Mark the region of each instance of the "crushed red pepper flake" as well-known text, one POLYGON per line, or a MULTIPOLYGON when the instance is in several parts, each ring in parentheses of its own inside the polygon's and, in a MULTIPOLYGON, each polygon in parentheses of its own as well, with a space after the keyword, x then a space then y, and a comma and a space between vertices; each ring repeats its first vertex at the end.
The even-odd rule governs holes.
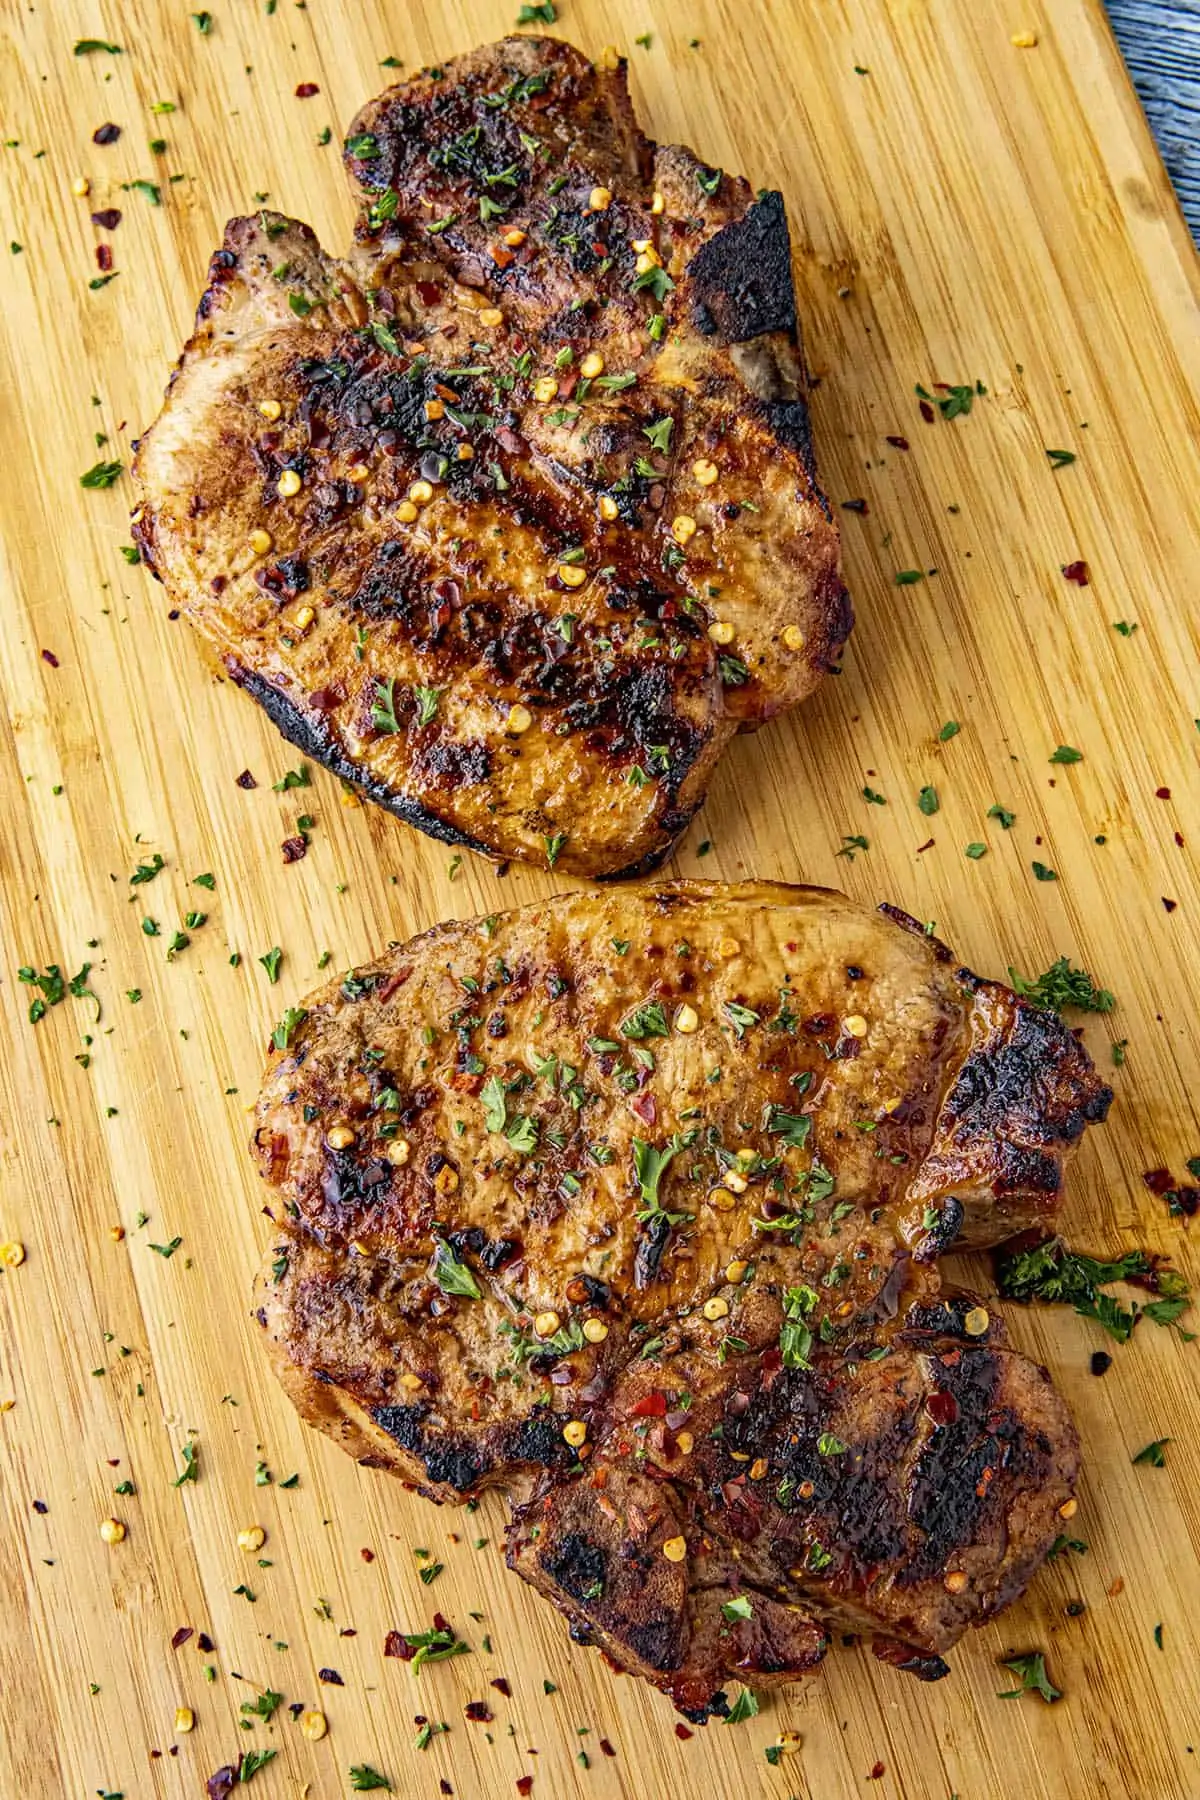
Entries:
POLYGON ((110 121, 100 125, 92 134, 92 142, 100 146, 106 146, 116 143, 121 135, 121 127, 110 121))
POLYGON ((1083 560, 1075 560, 1062 567, 1062 573, 1065 579, 1082 587, 1090 585, 1090 575, 1088 564, 1083 560))
POLYGON ((52 667, 57 669, 60 665, 58 657, 54 653, 47 649, 41 651, 41 658, 52 667))
POLYGON ((1161 897, 1163 906, 1168 914, 1173 913, 1177 906, 1177 901, 1166 897, 1161 897))
POLYGON ((171 1640, 171 1650, 177 1650, 194 1635, 194 1628, 190 1626, 181 1626, 174 1633, 171 1640))
POLYGON ((123 216, 121 210, 117 208, 105 208, 91 214, 91 222, 98 227, 109 230, 115 230, 119 225, 123 216))
POLYGON ((236 784, 244 790, 248 791, 256 788, 258 784, 251 772, 245 768, 236 778, 236 784))
POLYGON ((1161 786, 1155 790, 1156 797, 1163 800, 1171 800, 1171 789, 1166 786, 1161 786))
POLYGON ((318 95, 320 91, 319 85, 312 82, 304 82, 297 85, 295 89, 295 97, 305 99, 318 95))
POLYGON ((694 1735, 692 1730, 681 1722, 677 1721, 674 1728, 676 1737, 682 1741, 690 1740, 694 1735))
POLYGON ((909 442, 905 437, 898 435, 887 435, 886 442, 890 445, 902 451, 907 451, 910 447, 909 442))

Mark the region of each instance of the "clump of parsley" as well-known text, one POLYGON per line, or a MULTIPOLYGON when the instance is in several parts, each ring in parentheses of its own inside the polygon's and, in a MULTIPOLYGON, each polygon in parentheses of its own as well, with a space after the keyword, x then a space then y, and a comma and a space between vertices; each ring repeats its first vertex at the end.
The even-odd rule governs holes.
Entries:
POLYGON ((1094 1320, 1117 1342, 1127 1342, 1140 1318, 1144 1316, 1161 1326, 1174 1325, 1191 1304, 1191 1293, 1183 1277, 1138 1248, 1108 1262, 1072 1250, 1057 1236, 1029 1248, 1009 1252, 998 1259, 997 1276, 1001 1295, 1022 1302, 1040 1301, 1071 1305, 1079 1315, 1094 1320), (1103 1289, 1119 1281, 1137 1281, 1150 1287, 1158 1297, 1145 1304, 1125 1307, 1103 1289))
POLYGON ((1116 999, 1110 991, 1096 985, 1091 975, 1085 970, 1073 967, 1068 957, 1062 955, 1034 980, 1026 980, 1010 966, 1008 974, 1015 993, 1040 1007, 1060 1011, 1067 1007, 1104 1014, 1112 1011, 1116 999))

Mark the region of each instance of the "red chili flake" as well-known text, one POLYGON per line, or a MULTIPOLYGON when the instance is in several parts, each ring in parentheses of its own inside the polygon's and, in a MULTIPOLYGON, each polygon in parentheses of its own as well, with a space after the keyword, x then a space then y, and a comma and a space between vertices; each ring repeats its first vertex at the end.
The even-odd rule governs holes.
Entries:
POLYGON ((324 1684, 338 1686, 344 1686, 344 1680, 337 1671, 331 1668, 323 1668, 318 1670, 318 1681, 324 1684))
POLYGON ((516 1780, 516 1787, 519 1794, 526 1796, 531 1792, 533 1781, 533 1775, 524 1775, 516 1780))
POLYGON ((511 1697, 511 1687, 507 1678, 499 1677, 491 1680, 490 1684, 492 1688, 499 1692, 506 1698, 511 1697))
POLYGON ((1179 848, 1184 847, 1184 839, 1182 833, 1177 830, 1174 833, 1174 840, 1179 848))
POLYGON ((641 1121, 650 1127, 657 1123, 657 1108, 655 1096, 650 1093, 643 1093, 634 1097, 630 1102, 630 1108, 641 1121))
POLYGON ((1157 1196, 1161 1196, 1174 1185, 1170 1170, 1164 1167, 1160 1167, 1143 1173, 1143 1182, 1151 1192, 1157 1196))
POLYGON ((198 1651, 204 1654, 209 1654, 213 1653, 215 1646, 213 1641, 207 1634, 202 1632, 197 1636, 197 1647, 198 1651))
POLYGON ((615 1758, 617 1754, 615 1749, 607 1738, 603 1738, 599 1740, 599 1746, 602 1754, 611 1758, 615 1758))
POLYGON ((917 848, 917 854, 923 853, 934 846, 935 840, 931 838, 917 848))
POLYGON ((881 1761, 877 1761, 873 1766, 868 1779, 873 1780, 878 1780, 882 1778, 885 1772, 885 1764, 881 1761))
POLYGON ((665 1417, 667 1410, 667 1396, 662 1390, 653 1390, 636 1402, 630 1410, 630 1415, 634 1417, 665 1417))
POLYGON ((925 1409, 929 1417, 939 1426, 948 1426, 957 1420, 959 1411, 957 1402, 952 1394, 945 1390, 935 1390, 926 1400, 925 1409))
POLYGON ((453 1787, 446 1778, 442 1777, 439 1781, 439 1790, 445 1796, 452 1796, 454 1792, 453 1787))
POLYGON ((1097 1377, 1103 1376, 1111 1366, 1112 1358, 1110 1354, 1101 1350, 1092 1352, 1090 1360, 1090 1372, 1097 1377))
POLYGON ((402 1634, 397 1630, 389 1630, 385 1636, 383 1653, 385 1657, 398 1658, 406 1661, 411 1660, 415 1654, 414 1649, 407 1644, 402 1634))
POLYGON ((890 445, 902 451, 906 451, 910 448, 908 440, 905 437, 897 435, 887 435, 886 442, 890 445))
POLYGON ((473 1722, 491 1722, 494 1716, 487 1702, 482 1700, 468 1702, 464 1707, 464 1714, 467 1719, 473 1722))
POLYGON ((105 273, 111 271, 113 264, 113 253, 111 247, 106 243, 101 243, 95 246, 95 257, 98 268, 105 273))
POLYGON ((303 859, 307 852, 308 844, 307 840, 302 834, 285 839, 281 846, 284 864, 290 864, 303 859))
POLYGON ((864 516, 869 513, 869 506, 866 498, 854 498, 840 503, 842 509, 864 516))
POLYGON ((49 1509, 47 1503, 40 1499, 36 1499, 31 1503, 35 1512, 42 1516, 46 1515, 49 1509))
POLYGON ((1086 561, 1076 560, 1062 567, 1062 573, 1065 579, 1082 587, 1089 586, 1089 570, 1086 561))
POLYGON ((101 146, 106 146, 116 143, 121 135, 121 128, 113 122, 106 122, 99 126, 92 135, 92 142, 101 146))
POLYGON ((357 1636, 357 1628, 344 1627, 339 1630, 339 1636, 345 1638, 352 1638, 357 1636))
POLYGON ((677 1721, 675 1724, 675 1735, 682 1741, 687 1741, 695 1735, 691 1729, 681 1722, 677 1721))
POLYGON ((924 421, 928 423, 934 423, 936 416, 934 409, 931 403, 923 399, 919 401, 919 410, 924 421))
POLYGON ((60 665, 58 657, 52 652, 44 648, 41 652, 42 659, 52 667, 57 669, 60 665))
POLYGON ((184 1626, 177 1629, 172 1636, 171 1645, 172 1650, 177 1650, 194 1635, 194 1629, 190 1626, 184 1626))
POLYGON ((1163 800, 1171 800, 1171 788, 1164 786, 1155 789, 1156 797, 1163 800))
POLYGON ((1168 914, 1172 913, 1176 908, 1178 903, 1173 899, 1165 897, 1161 897, 1164 908, 1168 914))
POLYGON ((108 208, 92 213, 91 220, 94 225, 104 229, 115 230, 122 220, 122 212, 116 208, 108 208))
POLYGON ((317 83, 305 82, 297 85, 295 92, 295 97, 305 99, 319 94, 320 89, 317 83))
POLYGON ((248 791, 256 788, 258 784, 250 771, 247 769, 241 772, 236 779, 236 784, 244 790, 248 791))
POLYGON ((366 1547, 364 1547, 359 1551, 363 1561, 367 1563, 372 1563, 375 1559, 375 1555, 374 1551, 366 1547))
POLYGON ((206 1782, 206 1793, 209 1800, 228 1800, 238 1779, 238 1769, 233 1765, 226 1765, 216 1771, 206 1782))

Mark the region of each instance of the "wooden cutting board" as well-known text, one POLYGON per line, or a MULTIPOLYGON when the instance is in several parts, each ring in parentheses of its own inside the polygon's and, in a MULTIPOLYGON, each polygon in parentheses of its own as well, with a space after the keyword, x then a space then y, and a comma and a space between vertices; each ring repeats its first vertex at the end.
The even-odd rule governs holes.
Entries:
MULTIPOLYGON (((300 1427, 265 1371, 247 1301, 265 1229, 244 1140, 268 1031, 315 982, 319 956, 345 967, 433 921, 519 903, 555 886, 545 875, 456 858, 313 773, 309 788, 273 791, 298 760, 245 698, 213 680, 156 586, 127 561, 129 485, 84 492, 78 477, 100 458, 121 459, 154 412, 225 217, 265 199, 310 221, 335 249, 352 223, 337 153, 342 128, 391 67, 428 63, 510 29, 517 0, 216 1, 203 34, 184 0, 0 0, 4 295, 0 318, 2 803, 0 815, 0 1233, 28 1250, 1 1278, 0 1792, 17 1800, 200 1795, 206 1776, 250 1747, 276 1749, 255 1795, 346 1795, 351 1765, 371 1764, 403 1794, 563 1796, 947 1797, 1200 1795, 1200 1679, 1196 1654, 1200 1346, 1145 1321, 1124 1347, 1066 1310, 1008 1308, 1014 1339, 1050 1365, 1076 1411, 1087 1455, 1077 1531, 1090 1547, 1049 1567, 1020 1606, 955 1652, 951 1679, 926 1689, 849 1647, 750 1721, 679 1736, 668 1703, 569 1644, 558 1618, 502 1568, 500 1504, 440 1513, 300 1427), (474 1654, 413 1676, 382 1653, 385 1631, 426 1627, 437 1608, 465 1634, 474 1654), (102 1011, 69 996, 32 1026, 17 966, 88 963, 102 1011), (1064 1700, 997 1699, 1014 1682, 996 1659, 1040 1647, 1064 1700), (329 1737, 310 1744, 286 1711, 239 1729, 263 1688, 328 1713, 329 1737), (304 811, 315 819, 307 859, 284 868, 278 846, 304 811), (96 241, 112 242, 119 278, 94 290, 96 241), (172 961, 166 947, 189 911, 207 915, 172 961), (236 1532, 257 1522, 269 1532, 259 1556, 238 1550, 236 1532), (1166 1467, 1131 1464, 1143 1444, 1166 1436, 1166 1467), (763 1752, 786 1729, 804 1740, 772 1767, 763 1752), (195 1444, 198 1479, 176 1487, 184 1442, 195 1444), (416 1749, 414 1714, 451 1727, 416 1749), (116 40, 124 53, 71 54, 85 37, 116 40), (129 1528, 112 1548, 98 1534, 110 1513, 129 1528), (483 1697, 495 1721, 468 1723, 463 1704, 483 1697), (89 214, 116 205, 117 231, 95 230, 89 214), (415 1546, 445 1566, 425 1587, 415 1546), (176 1706, 194 1708, 195 1733, 175 1734, 176 1706), (259 960, 283 949, 275 986, 259 960)), ((1197 1279, 1196 1242, 1142 1177, 1200 1154, 1200 843, 1196 259, 1095 0, 560 0, 560 31, 589 50, 625 47, 644 123, 787 195, 815 390, 814 423, 827 488, 870 509, 840 513, 859 624, 841 672, 800 714, 734 746, 672 867, 677 873, 815 880, 928 917, 978 969, 1032 974, 1065 952, 1116 993, 1116 1011, 1082 1021, 1099 1063, 1127 1044, 1111 1125, 1090 1137, 1073 1172, 1065 1232, 1080 1248, 1164 1250, 1197 1279), (923 422, 914 385, 984 385, 966 416, 923 422)))

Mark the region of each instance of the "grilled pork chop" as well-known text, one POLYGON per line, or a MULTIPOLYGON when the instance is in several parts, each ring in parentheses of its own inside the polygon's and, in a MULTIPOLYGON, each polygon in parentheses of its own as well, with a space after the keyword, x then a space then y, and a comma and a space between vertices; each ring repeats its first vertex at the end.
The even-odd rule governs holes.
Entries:
POLYGON ((442 840, 605 878, 653 868, 689 821, 728 737, 801 700, 838 657, 851 624, 834 524, 815 475, 782 199, 643 137, 630 109, 624 64, 598 68, 561 42, 514 38, 390 88, 358 117, 345 153, 362 205, 350 258, 329 257, 306 226, 269 211, 231 221, 160 417, 138 446, 136 536, 146 562, 215 650, 220 668, 262 703, 285 737, 401 817, 442 840))
POLYGON ((574 1634, 653 1682, 696 1718, 724 1709, 724 1681, 792 1678, 820 1660, 830 1627, 872 1634, 878 1654, 930 1676, 959 1634, 1018 1596, 1052 1543, 1078 1469, 1075 1428, 1044 1371, 1005 1347, 1001 1323, 973 1297, 942 1291, 935 1260, 954 1245, 986 1245, 1054 1219, 1066 1153, 1112 1097, 1061 1020, 966 970, 915 922, 820 889, 680 883, 618 893, 571 895, 500 916, 440 926, 321 992, 276 1035, 253 1143, 279 1222, 255 1298, 276 1371, 301 1412, 356 1455, 448 1503, 501 1484, 515 1501, 509 1562, 568 1615, 574 1634))

